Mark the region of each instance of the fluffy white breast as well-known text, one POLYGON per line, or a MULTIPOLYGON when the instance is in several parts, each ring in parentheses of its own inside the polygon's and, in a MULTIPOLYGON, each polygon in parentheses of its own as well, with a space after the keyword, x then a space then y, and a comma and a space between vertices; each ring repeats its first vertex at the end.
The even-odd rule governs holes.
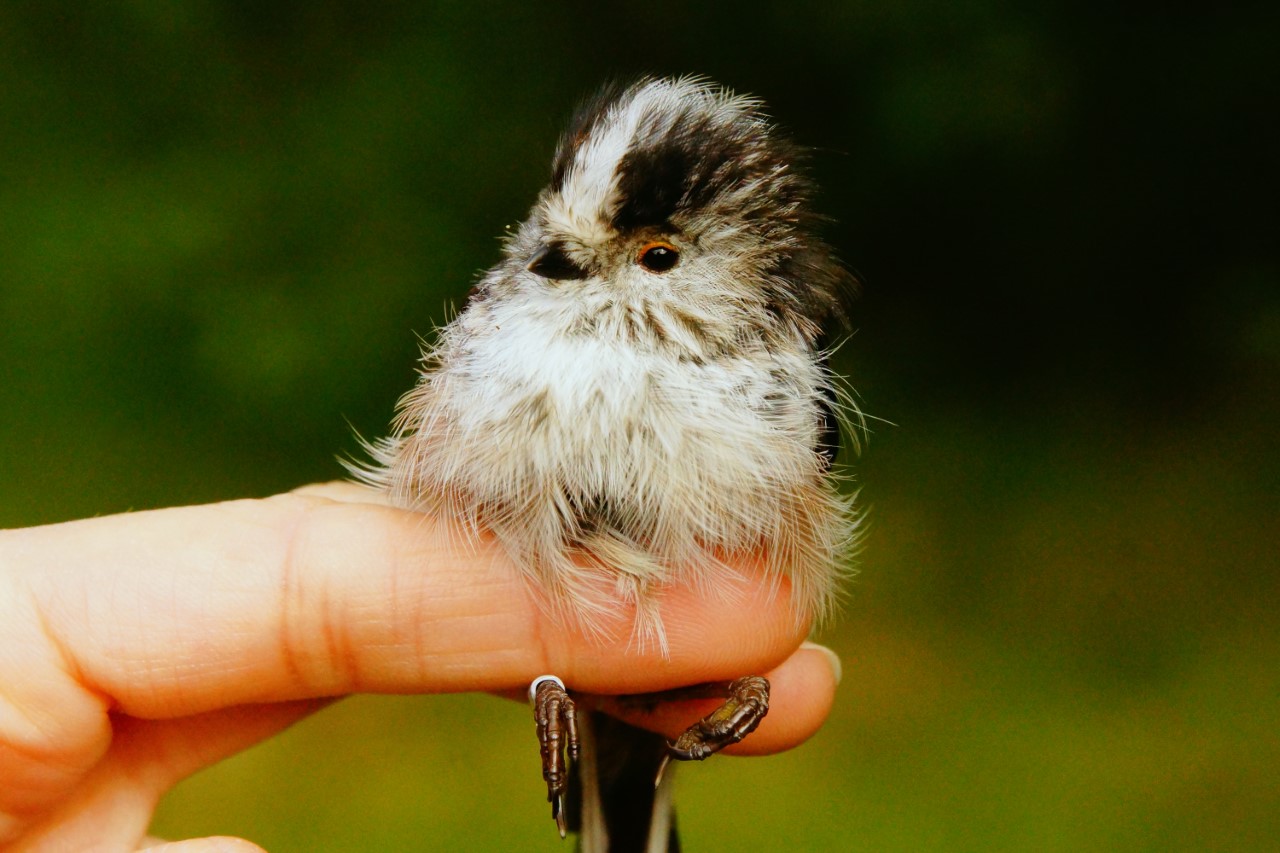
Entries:
MULTIPOLYGON (((465 493, 474 505, 526 507, 541 500, 551 514, 604 503, 626 528, 619 533, 666 557, 685 552, 695 541, 733 547, 776 532, 784 496, 819 480, 816 401, 824 378, 803 351, 777 354, 755 352, 698 365, 619 337, 566 333, 565 316, 552 302, 509 300, 485 307, 481 318, 461 317, 441 343, 438 368, 427 377, 414 404, 421 417, 408 440, 431 454, 432 462, 413 466, 412 494, 465 493)), ((564 518, 568 544, 572 544, 574 518, 564 518)))

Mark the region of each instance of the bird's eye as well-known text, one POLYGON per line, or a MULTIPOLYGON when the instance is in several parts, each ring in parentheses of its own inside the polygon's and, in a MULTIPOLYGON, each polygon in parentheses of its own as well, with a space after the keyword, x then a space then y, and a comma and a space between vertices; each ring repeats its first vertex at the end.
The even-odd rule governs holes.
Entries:
POLYGON ((661 273, 668 271, 674 267, 679 261, 679 252, 674 246, 664 241, 653 241, 642 246, 637 255, 637 262, 650 272, 661 273))

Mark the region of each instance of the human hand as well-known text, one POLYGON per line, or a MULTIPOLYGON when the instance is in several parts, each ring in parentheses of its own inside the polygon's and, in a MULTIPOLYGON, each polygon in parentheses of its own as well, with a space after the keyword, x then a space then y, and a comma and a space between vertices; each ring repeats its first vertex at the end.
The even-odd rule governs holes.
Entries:
MULTIPOLYGON (((776 752, 797 745, 816 731, 829 711, 838 675, 830 653, 801 644, 808 626, 796 624, 785 597, 746 571, 734 596, 707 601, 682 588, 667 590, 662 604, 670 657, 628 647, 629 616, 620 612, 612 644, 551 622, 500 547, 488 538, 463 543, 442 522, 381 504, 375 492, 335 482, 269 498, 135 513, 0 532, 0 846, 7 850, 134 850, 150 845, 146 831, 159 798, 184 777, 271 736, 344 694, 488 691, 519 696, 535 676, 554 671, 576 690, 604 694, 649 692, 765 671, 773 685, 772 711, 756 733, 731 750, 741 754, 776 752)), ((680 702, 646 713, 611 708, 634 723, 674 736, 716 702, 680 702)), ((257 849, 237 839, 199 839, 156 848, 176 852, 257 849)))

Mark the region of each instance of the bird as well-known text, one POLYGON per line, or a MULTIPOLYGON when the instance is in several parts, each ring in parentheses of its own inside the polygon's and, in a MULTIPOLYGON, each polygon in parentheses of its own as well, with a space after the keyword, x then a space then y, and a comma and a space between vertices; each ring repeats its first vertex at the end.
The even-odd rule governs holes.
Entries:
MULTIPOLYGON (((507 231, 500 260, 478 279, 461 310, 425 346, 418 382, 400 401, 388 435, 365 444, 368 459, 352 471, 399 506, 449 519, 465 536, 487 531, 502 545, 553 619, 608 640, 667 648, 661 613, 662 591, 677 583, 712 591, 732 577, 731 562, 749 555, 775 583, 787 582, 796 619, 822 618, 834 608, 861 522, 833 461, 842 435, 858 415, 850 393, 828 364, 833 336, 846 328, 855 279, 822 237, 804 150, 772 122, 760 100, 688 75, 609 84, 579 106, 556 149, 549 181, 522 222, 507 231), (602 624, 623 606, 635 614, 630 638, 610 637, 602 624)), ((726 703, 673 742, 575 705, 572 686, 549 674, 530 684, 548 796, 561 836, 574 829, 583 851, 676 851, 679 843, 670 806, 669 759, 701 759, 750 734, 768 710, 768 681, 748 673, 733 682, 689 688, 694 694, 722 696, 726 703)))

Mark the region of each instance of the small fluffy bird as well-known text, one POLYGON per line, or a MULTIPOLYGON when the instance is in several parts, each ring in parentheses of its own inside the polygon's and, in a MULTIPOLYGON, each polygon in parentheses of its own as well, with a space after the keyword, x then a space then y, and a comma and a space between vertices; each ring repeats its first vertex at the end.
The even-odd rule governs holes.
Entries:
MULTIPOLYGON (((635 610, 634 636, 601 640, 665 645, 661 613, 662 589, 681 583, 709 592, 735 581, 727 564, 748 557, 776 579, 788 579, 798 620, 821 616, 832 607, 857 522, 831 471, 843 417, 855 412, 827 365, 826 335, 842 326, 852 279, 815 232, 811 185, 797 166, 802 153, 767 120, 760 102, 697 79, 645 79, 625 87, 608 87, 579 110, 555 153, 551 182, 504 244, 503 259, 480 279, 462 310, 425 354, 419 383, 400 402, 392 434, 369 447, 373 462, 357 474, 401 506, 456 520, 463 531, 491 530, 558 620, 591 629, 622 606, 635 610)), ((580 830, 582 849, 660 851, 678 847, 669 808, 667 759, 702 759, 749 734, 768 710, 768 683, 754 676, 700 690, 719 690, 727 703, 673 742, 574 707, 570 686, 549 675, 531 686, 552 813, 562 829, 580 830)))

